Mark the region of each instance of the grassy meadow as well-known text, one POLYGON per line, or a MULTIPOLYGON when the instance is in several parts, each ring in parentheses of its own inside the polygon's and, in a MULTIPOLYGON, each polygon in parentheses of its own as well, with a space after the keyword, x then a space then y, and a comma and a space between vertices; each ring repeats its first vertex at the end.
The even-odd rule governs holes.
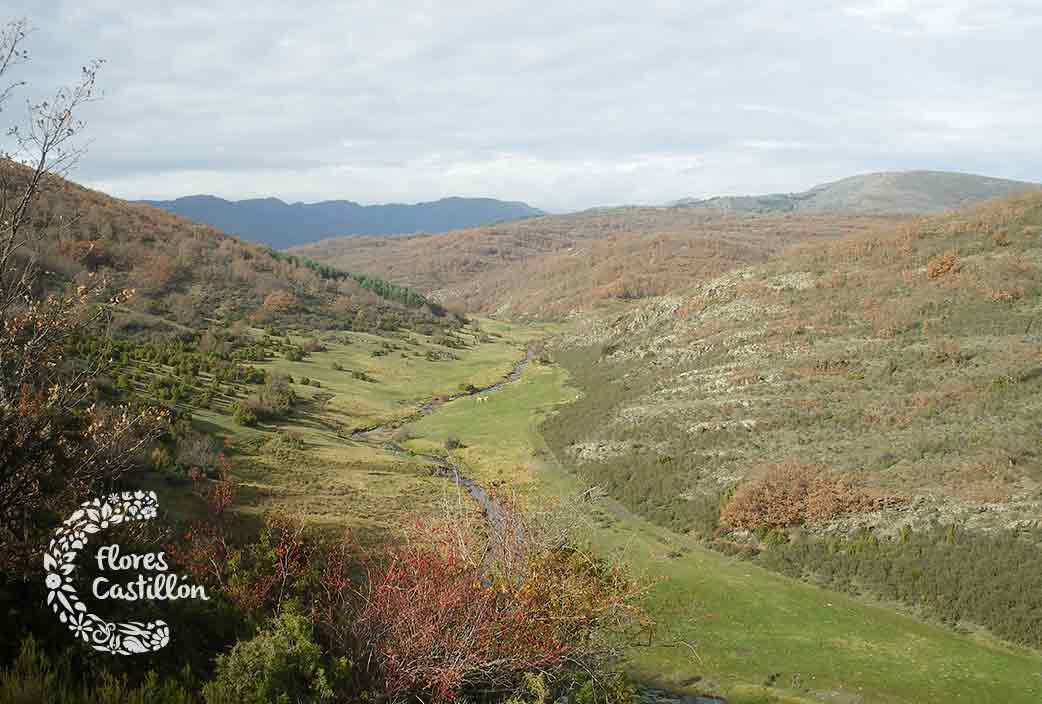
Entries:
POLYGON ((298 362, 281 356, 256 365, 272 374, 289 375, 299 403, 285 419, 248 428, 237 424, 223 405, 192 412, 205 427, 229 439, 246 514, 278 509, 327 527, 379 537, 412 516, 440 510, 458 492, 418 454, 448 455, 471 479, 542 505, 585 493, 573 506, 596 550, 620 556, 654 583, 647 603, 660 628, 652 644, 633 649, 626 666, 639 679, 673 691, 724 695, 731 704, 820 702, 861 703, 1035 702, 1042 700, 1042 655, 963 625, 952 629, 909 608, 823 588, 705 548, 702 541, 716 529, 726 489, 744 478, 737 469, 798 454, 822 462, 826 453, 881 491, 928 494, 924 501, 1000 501, 1027 490, 1039 467, 1026 420, 1037 405, 1038 347, 1032 322, 1038 313, 1036 203, 1007 212, 983 212, 982 222, 941 231, 931 221, 892 237, 837 244, 827 257, 845 264, 830 273, 817 251, 704 286, 688 298, 664 297, 633 308, 603 309, 595 324, 617 326, 594 334, 580 324, 518 325, 484 319, 449 334, 334 332, 287 336, 297 346, 317 337, 322 346, 298 362), (553 334, 572 343, 556 362, 533 360, 517 381, 477 397, 460 394, 501 381, 531 345, 553 334), (424 416, 418 410, 430 399, 455 397, 424 416), (905 306, 900 292, 915 292, 920 306, 905 306), (382 427, 363 441, 353 431, 382 427), (384 442, 394 442, 406 452, 387 451, 384 442), (707 501, 695 502, 701 481, 707 501))
MULTIPOLYGON (((400 524, 403 518, 436 510, 449 488, 444 479, 432 476, 428 463, 416 458, 389 453, 349 437, 354 430, 399 422, 411 416, 429 399, 460 394, 466 386, 486 387, 502 379, 524 355, 528 344, 546 334, 548 328, 520 327, 484 319, 455 333, 459 347, 448 347, 420 334, 401 332, 386 336, 355 331, 319 334, 324 350, 311 353, 302 361, 277 358, 255 365, 266 371, 292 377, 292 390, 302 401, 288 418, 250 428, 237 425, 227 407, 193 410, 193 417, 203 428, 222 436, 233 453, 236 477, 240 480, 240 509, 256 516, 273 508, 332 529, 348 528, 373 539, 400 524)), ((311 337, 290 335, 291 341, 300 342, 311 337)))

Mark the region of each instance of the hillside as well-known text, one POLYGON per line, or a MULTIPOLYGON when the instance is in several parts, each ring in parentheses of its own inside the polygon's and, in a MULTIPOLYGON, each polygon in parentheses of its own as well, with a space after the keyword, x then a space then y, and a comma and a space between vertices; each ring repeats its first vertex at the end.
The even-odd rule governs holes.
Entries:
POLYGON ((286 203, 276 198, 268 198, 231 201, 208 195, 194 195, 171 200, 152 200, 140 202, 180 215, 196 222, 210 225, 248 240, 264 243, 279 249, 311 242, 334 235, 366 234, 381 235, 426 232, 435 233, 539 215, 543 212, 520 202, 509 202, 488 198, 445 198, 437 201, 413 204, 389 204, 364 206, 346 199, 313 203, 286 203))
POLYGON ((555 356, 574 378, 582 396, 542 427, 552 448, 579 476, 602 487, 631 510, 678 533, 696 535, 726 551, 750 555, 771 568, 841 589, 871 592, 950 623, 983 625, 1005 638, 1038 647, 1042 642, 1040 567, 1042 563, 1042 450, 1038 438, 1042 399, 1042 195, 1029 195, 867 234, 806 246, 762 265, 743 268, 609 315, 587 315, 577 332, 559 339, 555 356))
POLYGON ((817 186, 801 193, 748 196, 724 196, 705 199, 685 199, 674 203, 674 207, 734 214, 794 213, 903 214, 928 214, 967 207, 985 200, 1007 197, 1028 191, 1042 189, 1042 184, 1008 180, 968 174, 934 171, 908 171, 864 174, 817 186))
POLYGON ((488 314, 528 317, 556 317, 603 302, 635 299, 660 294, 732 268, 761 261, 795 243, 836 237, 892 225, 894 218, 881 216, 775 215, 757 218, 727 216, 682 208, 612 208, 562 216, 548 216, 437 235, 397 238, 355 237, 328 240, 291 250, 340 267, 374 272, 393 281, 416 288, 447 306, 488 314))
MULTIPOLYGON (((227 325, 238 321, 255 325, 288 324, 297 328, 348 329, 352 328, 453 326, 459 322, 414 292, 378 279, 326 267, 235 238, 215 229, 145 205, 124 202, 52 176, 48 181, 32 211, 34 225, 47 233, 37 253, 50 287, 62 287, 90 275, 109 281, 109 289, 130 288, 138 293, 117 315, 117 324, 129 330, 168 329, 195 329, 209 325, 227 325)), ((8 163, 0 165, 6 178, 23 179, 25 171, 8 163)))
MULTIPOLYGON (((584 461, 607 462, 636 479, 667 472, 678 490, 647 502, 647 511, 690 529, 697 510, 695 496, 722 492, 736 481, 755 475, 758 465, 788 458, 857 474, 873 487, 908 501, 899 511, 872 517, 889 530, 940 509, 972 524, 1007 527, 1041 510, 1042 456, 1030 430, 1040 414, 1038 384, 1042 377, 1042 275, 1042 195, 1033 195, 830 242, 802 246, 763 265, 742 268, 609 315, 585 315, 582 330, 560 343, 565 350, 585 349, 593 357, 575 374, 601 380, 590 388, 613 389, 610 404, 597 411, 608 414, 569 446, 584 461), (648 475, 635 469, 666 454, 674 459, 648 475), (990 501, 1007 505, 1001 513, 976 510, 990 501), (964 434, 969 418, 977 418, 971 437, 964 434), (644 440, 639 450, 629 441, 644 440)), ((852 527, 863 519, 846 517, 852 527)))

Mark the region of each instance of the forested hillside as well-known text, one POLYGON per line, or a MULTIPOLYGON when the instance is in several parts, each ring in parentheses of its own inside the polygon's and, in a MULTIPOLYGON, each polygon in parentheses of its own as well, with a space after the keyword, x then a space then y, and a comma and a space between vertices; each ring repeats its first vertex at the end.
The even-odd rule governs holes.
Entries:
MULTIPOLYGON (((30 212, 31 225, 46 232, 38 247, 39 264, 46 274, 40 283, 59 288, 92 276, 109 281, 109 289, 131 288, 137 293, 119 310, 118 325, 129 328, 183 326, 187 328, 227 325, 237 321, 258 325, 285 321, 300 329, 317 328, 364 329, 457 325, 457 320, 413 291, 370 275, 350 273, 266 248, 148 206, 127 203, 53 176, 47 177, 30 212)), ((17 186, 28 171, 7 161, 0 164, 4 177, 17 186)))
POLYGON ((439 235, 405 238, 336 238, 293 250, 345 268, 367 270, 422 291, 445 305, 487 314, 521 317, 557 317, 604 302, 623 301, 656 296, 688 285, 692 281, 745 265, 760 262, 798 242, 829 239, 890 226, 894 218, 877 216, 774 216, 753 218, 716 215, 690 209, 642 208, 614 208, 563 216, 550 216, 439 235))
POLYGON ((364 205, 347 200, 326 201, 315 203, 286 203, 276 198, 263 198, 231 201, 213 196, 185 196, 174 200, 156 200, 140 202, 186 217, 196 222, 208 224, 251 241, 261 242, 277 248, 305 244, 326 237, 355 234, 386 235, 422 232, 441 232, 540 215, 544 213, 523 203, 486 198, 450 197, 427 203, 364 205))

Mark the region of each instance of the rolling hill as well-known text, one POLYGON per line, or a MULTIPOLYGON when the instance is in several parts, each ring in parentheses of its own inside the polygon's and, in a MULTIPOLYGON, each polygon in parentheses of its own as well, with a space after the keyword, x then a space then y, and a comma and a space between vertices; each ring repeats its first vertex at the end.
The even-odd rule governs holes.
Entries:
MULTIPOLYGON (((117 315, 117 323, 129 330, 178 329, 182 331, 236 323, 288 325, 296 328, 333 329, 392 327, 454 326, 456 319, 415 292, 374 277, 339 270, 233 237, 207 225, 201 225, 153 207, 119 200, 56 177, 48 177, 32 211, 33 224, 46 234, 35 251, 49 287, 56 289, 94 277, 107 281, 110 289, 131 288, 138 293, 117 315)), ((13 182, 26 177, 25 169, 10 162, 0 162, 0 176, 13 182)))
POLYGON ((444 305, 475 312, 520 317, 554 318, 610 300, 629 300, 660 294, 741 265, 759 262, 800 241, 828 239, 892 225, 894 216, 865 216, 776 214, 755 218, 734 216, 682 208, 627 207, 595 210, 563 216, 547 216, 436 235, 395 238, 367 237, 337 238, 290 250, 336 266, 371 272, 422 291, 444 305))
POLYGON ((1030 194, 878 231, 802 246, 764 263, 735 270, 618 310, 582 315, 577 330, 558 339, 556 357, 574 378, 581 396, 542 427, 549 444, 581 477, 606 489, 631 510, 677 533, 695 535, 727 552, 750 555, 776 570, 844 590, 875 593, 950 624, 972 623, 1033 647, 1042 645, 1039 569, 1042 559, 1042 450, 1038 438, 1042 393, 1042 194, 1030 194))
POLYGON ((794 213, 902 214, 929 214, 966 207, 985 200, 1006 197, 1032 190, 1042 189, 1042 184, 1008 180, 961 173, 934 171, 907 171, 864 174, 817 186, 801 193, 748 196, 724 196, 705 199, 684 199, 672 205, 676 207, 735 214, 794 213))
POLYGON ((276 198, 266 198, 231 201, 209 195, 194 195, 171 200, 150 200, 141 202, 182 216, 196 222, 210 225, 248 240, 265 243, 278 249, 313 242, 324 237, 355 234, 385 235, 424 232, 436 233, 539 215, 543 212, 520 202, 509 202, 487 198, 445 198, 437 201, 413 204, 390 204, 365 206, 351 201, 339 200, 314 203, 286 203, 276 198))
POLYGON ((1042 185, 945 172, 918 171, 857 176, 811 189, 805 193, 716 198, 703 201, 685 201, 670 207, 628 207, 596 209, 568 215, 540 217, 441 234, 396 238, 365 237, 333 238, 294 249, 302 254, 346 268, 369 271, 424 292, 442 304, 476 312, 519 317, 556 317, 612 300, 631 300, 679 290, 691 282, 744 265, 764 261, 796 243, 841 238, 857 232, 892 227, 896 220, 911 221, 915 216, 965 207, 985 200, 1041 189, 1042 185))

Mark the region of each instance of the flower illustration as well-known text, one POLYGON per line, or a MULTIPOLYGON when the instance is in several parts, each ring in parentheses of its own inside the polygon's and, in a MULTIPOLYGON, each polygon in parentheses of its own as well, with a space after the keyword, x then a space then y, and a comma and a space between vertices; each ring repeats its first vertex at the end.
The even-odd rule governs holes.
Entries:
POLYGON ((93 625, 90 617, 80 612, 78 616, 71 620, 68 625, 73 632, 75 636, 82 638, 85 642, 89 642, 90 634, 93 630, 93 625))
POLYGON ((165 625, 158 625, 164 622, 158 622, 152 632, 150 645, 152 650, 157 650, 165 646, 169 643, 170 635, 169 627, 165 625))
POLYGON ((45 583, 48 589, 52 590, 56 590, 60 587, 62 583, 62 579, 60 575, 54 573, 50 573, 47 577, 45 583))

